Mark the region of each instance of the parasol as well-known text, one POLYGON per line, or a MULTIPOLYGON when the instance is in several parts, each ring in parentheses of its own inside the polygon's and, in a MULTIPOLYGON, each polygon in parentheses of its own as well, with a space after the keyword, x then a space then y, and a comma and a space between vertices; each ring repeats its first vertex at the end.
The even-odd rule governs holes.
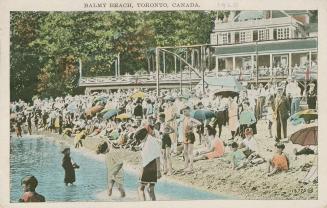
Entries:
POLYGON ((318 126, 310 126, 305 128, 304 128, 297 131, 290 136, 290 140, 291 140, 293 144, 298 144, 303 146, 312 145, 317 145, 318 143, 317 139, 318 135, 318 126))

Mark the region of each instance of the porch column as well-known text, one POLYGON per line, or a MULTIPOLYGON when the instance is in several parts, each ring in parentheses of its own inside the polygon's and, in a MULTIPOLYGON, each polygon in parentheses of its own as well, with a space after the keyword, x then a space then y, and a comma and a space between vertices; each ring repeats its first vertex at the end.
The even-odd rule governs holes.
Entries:
POLYGON ((309 67, 311 68, 309 68, 311 71, 312 61, 312 53, 313 52, 309 51, 309 67))
POLYGON ((273 61, 272 54, 270 54, 270 68, 273 68, 273 61))
POLYGON ((252 65, 251 74, 251 80, 253 78, 254 66, 254 55, 251 55, 251 67, 252 65))
POLYGON ((233 56, 233 66, 232 71, 234 71, 236 66, 235 60, 235 56, 233 56))
POLYGON ((174 65, 175 75, 177 72, 177 59, 176 61, 177 57, 175 55, 174 57, 174 65))
POLYGON ((288 71, 289 75, 292 75, 293 70, 292 69, 292 53, 289 53, 288 67, 288 71))
POLYGON ((165 52, 162 53, 163 57, 163 71, 165 77, 166 74, 166 65, 165 52))
POLYGON ((191 64, 193 68, 194 66, 194 49, 192 49, 191 58, 191 64))
POLYGON ((215 68, 218 72, 218 62, 219 64, 218 60, 218 56, 216 56, 216 63, 215 68))

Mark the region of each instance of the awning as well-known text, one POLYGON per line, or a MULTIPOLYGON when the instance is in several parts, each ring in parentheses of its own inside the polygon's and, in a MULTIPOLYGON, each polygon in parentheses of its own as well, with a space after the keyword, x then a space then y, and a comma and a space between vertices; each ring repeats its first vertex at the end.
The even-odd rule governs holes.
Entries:
POLYGON ((242 54, 246 55, 248 53, 252 54, 256 53, 256 47, 259 55, 261 53, 291 52, 295 52, 301 50, 308 50, 317 49, 317 40, 315 39, 294 39, 292 40, 269 41, 267 41, 255 43, 251 43, 239 44, 219 46, 215 48, 215 55, 221 56, 236 55, 242 54))

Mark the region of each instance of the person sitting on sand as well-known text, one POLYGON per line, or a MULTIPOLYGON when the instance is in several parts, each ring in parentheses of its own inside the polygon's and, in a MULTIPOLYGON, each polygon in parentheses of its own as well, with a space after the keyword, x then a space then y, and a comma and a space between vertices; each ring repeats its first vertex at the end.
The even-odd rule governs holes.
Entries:
POLYGON ((239 146, 237 142, 233 142, 231 145, 232 153, 231 151, 231 156, 232 168, 238 170, 244 167, 246 167, 247 163, 246 157, 244 153, 239 149, 239 146))
POLYGON ((45 197, 40 194, 38 194, 35 190, 38 184, 38 182, 36 178, 34 176, 30 175, 28 176, 26 176, 22 179, 21 184, 23 188, 23 195, 20 197, 19 202, 45 202, 45 197))
POLYGON ((297 150, 295 147, 293 151, 295 155, 295 159, 297 159, 297 156, 301 155, 305 155, 314 154, 316 153, 317 148, 316 146, 312 146, 308 145, 306 146, 300 150, 297 150))
POLYGON ((70 154, 70 148, 66 148, 61 152, 65 155, 64 156, 62 160, 62 167, 63 167, 65 171, 65 175, 64 182, 67 187, 70 183, 72 186, 75 181, 75 168, 79 168, 79 166, 71 159, 70 154))
POLYGON ((105 154, 105 160, 107 168, 107 173, 108 191, 108 195, 111 196, 112 194, 112 190, 115 183, 117 184, 117 186, 122 198, 126 196, 125 191, 123 186, 124 180, 123 163, 121 151, 118 150, 120 149, 115 149, 112 144, 107 143, 109 142, 104 142, 100 144, 99 144, 97 148, 97 154, 105 154))
POLYGON ((269 177, 278 172, 285 171, 287 171, 289 168, 289 160, 287 156, 283 153, 284 148, 285 150, 285 145, 281 143, 278 143, 275 145, 276 149, 276 154, 271 158, 273 159, 269 160, 267 174, 269 177))
POLYGON ((218 137, 216 136, 216 132, 217 133, 215 129, 209 125, 206 125, 205 133, 209 138, 210 143, 211 143, 210 147, 208 151, 204 151, 200 152, 197 153, 195 159, 194 157, 194 162, 200 160, 210 159, 222 157, 224 153, 224 144, 222 140, 218 137))
POLYGON ((242 142, 241 145, 241 149, 246 156, 248 160, 249 163, 254 164, 259 164, 264 162, 264 158, 260 158, 260 156, 258 152, 257 143, 253 135, 253 132, 251 128, 246 128, 244 134, 245 134, 245 138, 242 142))
POLYGON ((316 154, 314 160, 314 161, 312 166, 309 171, 302 180, 299 180, 299 183, 307 184, 311 182, 313 183, 317 183, 318 181, 318 166, 317 168, 318 158, 316 154))

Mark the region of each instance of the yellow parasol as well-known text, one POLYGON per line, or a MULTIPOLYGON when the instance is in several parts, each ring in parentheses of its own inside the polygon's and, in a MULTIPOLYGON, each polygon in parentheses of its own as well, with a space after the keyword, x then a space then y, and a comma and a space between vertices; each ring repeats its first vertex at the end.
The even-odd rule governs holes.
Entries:
POLYGON ((130 96, 131 98, 135 99, 140 98, 144 99, 145 95, 145 93, 140 91, 138 92, 137 92, 130 96))
POLYGON ((115 118, 123 120, 124 119, 129 119, 130 117, 128 114, 124 113, 119 115, 115 118))

